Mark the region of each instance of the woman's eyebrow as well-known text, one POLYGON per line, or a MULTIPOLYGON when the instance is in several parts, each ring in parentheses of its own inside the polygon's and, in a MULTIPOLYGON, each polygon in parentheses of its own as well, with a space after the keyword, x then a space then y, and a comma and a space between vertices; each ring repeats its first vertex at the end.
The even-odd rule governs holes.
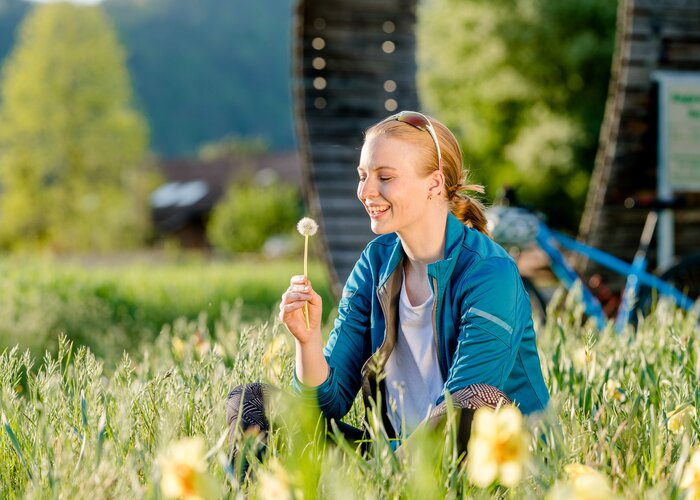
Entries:
MULTIPOLYGON (((394 167, 388 166, 377 166, 373 167, 370 167, 370 170, 380 171, 381 170, 388 170, 397 171, 398 169, 394 167)), ((357 169, 359 171, 365 171, 369 170, 366 167, 362 166, 358 166, 357 169)))

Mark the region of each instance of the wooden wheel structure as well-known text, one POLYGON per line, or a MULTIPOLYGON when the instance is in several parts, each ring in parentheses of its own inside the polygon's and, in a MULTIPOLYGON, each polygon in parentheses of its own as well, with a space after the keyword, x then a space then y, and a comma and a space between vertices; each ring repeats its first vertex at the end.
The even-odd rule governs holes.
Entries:
MULTIPOLYGON (((594 171, 590 183, 586 205, 580 228, 580 238, 591 245, 630 262, 638 246, 646 215, 646 211, 624 209, 624 203, 627 198, 654 196, 656 192, 658 113, 657 87, 653 77, 655 71, 666 70, 700 72, 700 0, 621 0, 618 15, 617 37, 609 92, 594 171)), ((700 193, 685 193, 686 206, 675 212, 675 246, 677 255, 686 255, 700 248, 700 193)), ((584 274, 599 273, 615 288, 621 288, 624 283, 593 263, 586 263, 580 267, 584 274)), ((650 256, 655 263, 655 245, 652 244, 650 256)))
MULTIPOLYGON (((396 110, 417 108, 415 46, 416 0, 297 0, 294 33, 294 99, 297 134, 302 163, 304 193, 310 210, 321 226, 319 241, 337 294, 366 243, 372 238, 367 217, 355 196, 356 170, 364 129, 396 110)), ((657 70, 700 71, 700 0, 620 0, 616 46, 609 93, 596 161, 579 235, 585 242, 626 260, 631 260, 637 247, 646 213, 623 209, 624 200, 629 197, 654 195, 656 189, 657 99, 653 73, 657 70)), ((675 213, 677 255, 682 255, 700 247, 700 193, 688 193, 688 206, 675 213)), ((586 274, 605 271, 583 262, 580 269, 586 274)))
POLYGON ((372 238, 367 215, 356 197, 357 168, 364 130, 396 110, 417 108, 415 44, 416 0, 300 0, 296 5, 294 61, 294 97, 297 133, 302 163, 304 194, 311 211, 321 227, 319 238, 336 293, 351 271, 363 248, 372 238))

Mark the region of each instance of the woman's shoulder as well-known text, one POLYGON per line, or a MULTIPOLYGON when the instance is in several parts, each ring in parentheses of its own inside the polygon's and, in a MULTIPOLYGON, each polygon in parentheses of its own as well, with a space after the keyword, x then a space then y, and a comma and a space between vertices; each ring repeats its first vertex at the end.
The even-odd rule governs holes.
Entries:
POLYGON ((474 259, 480 261, 488 259, 504 260, 515 265, 513 259, 504 248, 489 236, 475 229, 469 228, 465 226, 466 233, 462 243, 461 253, 474 259))

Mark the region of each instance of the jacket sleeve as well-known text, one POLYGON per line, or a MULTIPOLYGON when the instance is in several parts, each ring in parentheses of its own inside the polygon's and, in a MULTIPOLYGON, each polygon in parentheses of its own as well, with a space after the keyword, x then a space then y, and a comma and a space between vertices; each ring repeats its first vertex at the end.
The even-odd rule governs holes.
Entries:
MULTIPOLYGON (((461 303, 459 331, 457 346, 444 388, 451 393, 475 383, 489 384, 503 390, 507 378, 513 367, 520 343, 523 329, 517 323, 524 320, 519 317, 520 303, 523 299, 524 294, 520 277, 515 264, 508 258, 499 257, 482 260, 465 278, 465 293, 461 303)), ((445 396, 441 396, 437 403, 441 403, 445 396)))
POLYGON ((339 420, 349 411, 361 386, 361 368, 365 360, 369 357, 371 348, 369 336, 372 292, 372 276, 365 250, 361 256, 346 282, 338 308, 338 314, 323 353, 330 367, 329 377, 318 387, 303 386, 294 373, 293 388, 303 399, 317 401, 320 409, 326 417, 339 420))

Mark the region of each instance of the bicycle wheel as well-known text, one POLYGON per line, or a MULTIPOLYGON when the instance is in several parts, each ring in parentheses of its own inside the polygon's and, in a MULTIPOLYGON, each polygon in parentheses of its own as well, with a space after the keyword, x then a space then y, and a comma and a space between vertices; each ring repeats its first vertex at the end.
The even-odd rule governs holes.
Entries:
MULTIPOLYGON (((669 267, 657 273, 661 279, 671 284, 693 300, 697 300, 700 295, 700 251, 683 257, 669 267)), ((651 309, 654 296, 653 291, 648 287, 643 287, 639 293, 639 301, 635 309, 641 311, 644 315, 648 314, 651 309)))
POLYGON ((527 277, 521 276, 524 287, 529 296, 532 310, 532 315, 534 323, 544 324, 546 317, 546 302, 542 295, 531 280, 527 277))

